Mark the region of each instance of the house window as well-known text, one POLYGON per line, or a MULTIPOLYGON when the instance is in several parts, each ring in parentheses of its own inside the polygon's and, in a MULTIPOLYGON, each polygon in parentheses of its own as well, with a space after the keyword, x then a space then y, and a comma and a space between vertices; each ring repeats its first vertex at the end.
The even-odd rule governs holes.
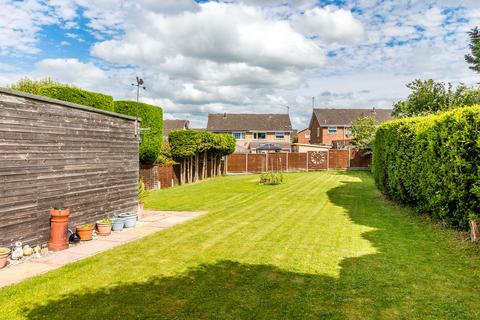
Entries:
POLYGON ((280 140, 284 140, 285 134, 284 132, 276 132, 275 135, 275 139, 280 140))
POLYGON ((337 132, 337 127, 328 127, 328 133, 331 134, 336 134, 337 132))
POLYGON ((317 137, 320 137, 320 127, 317 127, 317 137))
POLYGON ((245 140, 245 132, 233 132, 232 134, 235 139, 238 140, 245 140))
POLYGON ((308 133, 306 133, 305 136, 306 139, 310 139, 310 134, 308 133))
POLYGON ((253 134, 253 138, 256 140, 265 140, 266 138, 266 132, 254 132, 253 134))

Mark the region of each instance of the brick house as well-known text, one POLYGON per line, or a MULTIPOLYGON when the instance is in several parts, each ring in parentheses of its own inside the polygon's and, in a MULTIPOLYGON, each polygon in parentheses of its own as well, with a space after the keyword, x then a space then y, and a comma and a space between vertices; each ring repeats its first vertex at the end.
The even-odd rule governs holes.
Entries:
POLYGON ((351 131, 351 124, 354 120, 371 115, 375 115, 377 121, 381 123, 392 119, 391 113, 393 109, 337 109, 315 108, 313 111, 309 127, 311 133, 310 136, 310 143, 339 147, 350 145, 352 140, 351 131))
POLYGON ((292 125, 288 114, 249 114, 217 113, 208 115, 207 131, 215 133, 228 133, 235 137, 237 141, 237 147, 236 152, 252 153, 271 152, 291 152, 291 143, 290 139, 292 131, 292 125))
POLYGON ((305 129, 299 131, 297 134, 298 143, 301 144, 309 144, 310 142, 310 130, 309 128, 305 128, 305 129))

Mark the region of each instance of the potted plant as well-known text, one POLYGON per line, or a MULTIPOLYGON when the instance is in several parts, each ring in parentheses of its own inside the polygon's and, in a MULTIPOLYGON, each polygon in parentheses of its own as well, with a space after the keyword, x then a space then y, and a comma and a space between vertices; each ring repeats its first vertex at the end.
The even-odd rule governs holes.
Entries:
POLYGON ((121 217, 116 217, 112 219, 112 230, 115 231, 122 231, 124 227, 125 221, 125 219, 121 217))
POLYGON ((11 252, 10 248, 0 247, 0 269, 4 268, 6 266, 7 262, 7 260, 11 252))
POLYGON ((124 219, 124 227, 127 228, 131 228, 136 226, 137 219, 137 215, 133 213, 122 213, 124 214, 120 214, 119 217, 124 219))
POLYGON ((111 234, 112 226, 112 220, 108 219, 104 219, 97 221, 96 225, 97 227, 97 231, 98 235, 103 236, 107 236, 111 234))
POLYGON ((92 234, 94 229, 94 225, 92 224, 84 224, 76 227, 76 230, 80 237, 81 241, 88 241, 92 240, 92 234))
POLYGON ((138 195, 137 193, 138 201, 138 216, 141 217, 142 217, 142 213, 144 208, 144 204, 143 200, 148 196, 149 192, 145 189, 145 185, 142 179, 139 179, 138 190, 138 195))

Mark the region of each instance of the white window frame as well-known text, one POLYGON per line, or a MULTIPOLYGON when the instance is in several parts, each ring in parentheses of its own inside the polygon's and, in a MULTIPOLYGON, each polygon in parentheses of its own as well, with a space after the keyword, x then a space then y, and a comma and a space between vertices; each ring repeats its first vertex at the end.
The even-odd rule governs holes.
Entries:
POLYGON ((317 137, 320 137, 320 127, 317 127, 317 137))
POLYGON ((329 126, 327 129, 328 133, 332 135, 337 134, 338 130, 339 129, 335 126, 329 126), (334 132, 333 130, 334 128, 334 132))
POLYGON ((245 140, 245 132, 235 131, 237 132, 232 132, 232 136, 237 140, 245 140), (235 134, 240 134, 241 138, 236 138, 235 134))
POLYGON ((267 133, 265 132, 254 132, 253 135, 253 139, 256 140, 266 140, 267 136, 267 133), (264 138, 259 138, 258 136, 259 134, 263 134, 264 136, 264 138))
POLYGON ((284 140, 285 138, 285 132, 275 132, 275 139, 278 140, 284 140), (276 135, 281 135, 281 137, 280 137, 276 135))

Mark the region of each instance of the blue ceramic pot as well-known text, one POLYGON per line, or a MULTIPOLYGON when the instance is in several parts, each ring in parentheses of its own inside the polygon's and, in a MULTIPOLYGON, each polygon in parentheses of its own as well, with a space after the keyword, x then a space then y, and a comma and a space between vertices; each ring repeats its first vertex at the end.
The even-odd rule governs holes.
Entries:
POLYGON ((125 228, 132 228, 136 226, 137 220, 137 216, 136 214, 132 214, 127 213, 123 214, 120 214, 119 217, 124 219, 125 223, 125 228))
POLYGON ((125 219, 121 217, 117 217, 112 219, 112 230, 115 231, 122 231, 124 227, 125 223, 125 219))

